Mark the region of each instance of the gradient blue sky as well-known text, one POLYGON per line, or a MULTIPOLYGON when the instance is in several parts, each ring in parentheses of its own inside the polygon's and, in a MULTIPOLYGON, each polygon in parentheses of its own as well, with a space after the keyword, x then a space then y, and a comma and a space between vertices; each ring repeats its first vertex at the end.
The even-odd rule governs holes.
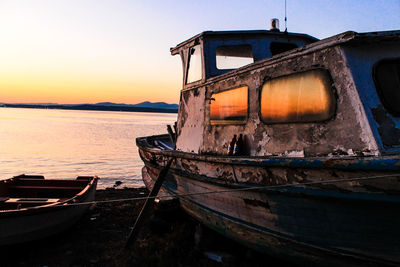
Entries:
MULTIPOLYGON (((235 0, 171 1, 152 0, 144 1, 59 0, 0 0, 0 102, 26 102, 91 103, 106 101, 130 103, 136 103, 147 100, 178 103, 182 71, 179 57, 170 57, 169 48, 205 30, 228 30, 267 29, 271 18, 279 18, 282 30, 284 26, 284 0, 276 1, 239 1, 235 0)), ((400 0, 376 1, 371 0, 359 1, 303 1, 287 0, 288 28, 289 32, 300 32, 323 38, 349 30, 361 32, 400 29, 400 0)))

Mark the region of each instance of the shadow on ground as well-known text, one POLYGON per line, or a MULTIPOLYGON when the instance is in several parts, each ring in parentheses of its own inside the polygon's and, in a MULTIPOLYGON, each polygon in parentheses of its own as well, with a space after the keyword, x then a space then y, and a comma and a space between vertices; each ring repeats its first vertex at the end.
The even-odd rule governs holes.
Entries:
MULTIPOLYGON (((124 249, 127 236, 134 221, 139 213, 144 201, 104 203, 93 206, 76 225, 67 231, 56 236, 27 244, 10 246, 0 248, 1 266, 208 266, 284 266, 285 262, 257 253, 221 236, 214 232, 202 227, 194 220, 183 212, 175 200, 159 202, 148 217, 137 239, 129 249, 124 249)), ((103 200, 142 197, 147 195, 148 191, 144 188, 130 189, 109 189, 96 191, 96 200, 103 200)))

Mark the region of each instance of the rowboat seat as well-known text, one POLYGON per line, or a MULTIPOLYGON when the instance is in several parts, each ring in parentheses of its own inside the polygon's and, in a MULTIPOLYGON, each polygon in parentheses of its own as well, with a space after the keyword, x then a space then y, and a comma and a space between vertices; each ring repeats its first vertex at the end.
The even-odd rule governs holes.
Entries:
POLYGON ((73 196, 82 191, 83 187, 79 186, 66 186, 44 185, 10 185, 8 189, 10 198, 69 198, 73 196))
POLYGON ((9 198, 4 201, 0 202, 0 210, 4 211, 11 210, 17 210, 25 208, 33 207, 37 207, 51 204, 55 204, 59 202, 61 202, 67 199, 67 198, 46 198, 24 197, 12 197, 10 198, 9 198))

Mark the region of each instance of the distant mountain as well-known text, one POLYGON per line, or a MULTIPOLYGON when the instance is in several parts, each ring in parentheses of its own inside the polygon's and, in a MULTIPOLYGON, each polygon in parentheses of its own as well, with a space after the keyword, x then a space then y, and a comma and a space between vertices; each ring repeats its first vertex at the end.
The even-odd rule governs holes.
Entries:
POLYGON ((147 101, 139 103, 135 105, 132 106, 138 107, 155 108, 173 109, 178 109, 178 105, 176 104, 170 104, 163 102, 156 102, 154 103, 147 101))
POLYGON ((117 107, 124 106, 132 106, 132 105, 121 103, 104 102, 103 102, 99 102, 101 103, 97 103, 93 105, 100 106, 113 106, 117 107))
POLYGON ((178 109, 178 105, 176 104, 170 104, 163 102, 157 102, 153 103, 153 102, 146 101, 136 104, 126 104, 122 103, 102 102, 94 104, 97 106, 118 107, 128 107, 147 108, 166 109, 178 109))

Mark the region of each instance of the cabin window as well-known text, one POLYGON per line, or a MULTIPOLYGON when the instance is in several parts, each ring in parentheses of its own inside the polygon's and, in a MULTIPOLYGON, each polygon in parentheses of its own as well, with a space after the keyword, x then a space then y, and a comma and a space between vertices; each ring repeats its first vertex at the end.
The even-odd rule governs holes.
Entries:
POLYGON ((293 43, 275 42, 271 42, 270 47, 270 51, 272 55, 273 56, 277 54, 285 52, 293 49, 298 47, 297 45, 293 43))
POLYGON ((212 94, 210 102, 210 122, 212 125, 221 124, 236 124, 245 123, 247 119, 248 111, 248 86, 243 86, 237 88, 228 90, 223 92, 212 94))
POLYGON ((200 44, 190 48, 189 51, 189 66, 187 79, 187 83, 190 83, 198 81, 202 79, 202 63, 201 52, 201 48, 200 44))
POLYGON ((400 59, 396 59, 394 60, 387 60, 379 62, 374 68, 374 79, 377 90, 382 103, 387 109, 391 113, 396 116, 400 116, 400 63, 400 59))
POLYGON ((335 107, 335 100, 331 84, 330 76, 326 70, 319 69, 281 77, 266 81, 262 87, 261 96, 261 118, 266 123, 308 122, 313 122, 327 120, 333 116, 335 107))
POLYGON ((234 69, 250 64, 254 62, 253 54, 251 45, 232 45, 228 46, 218 46, 216 49, 216 63, 217 69, 223 70, 224 69, 234 69))

